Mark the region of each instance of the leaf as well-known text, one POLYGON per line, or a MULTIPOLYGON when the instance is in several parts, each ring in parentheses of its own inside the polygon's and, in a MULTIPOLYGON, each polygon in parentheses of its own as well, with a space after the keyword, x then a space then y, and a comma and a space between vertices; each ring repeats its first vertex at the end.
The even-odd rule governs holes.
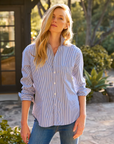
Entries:
POLYGON ((100 80, 106 80, 109 76, 105 77, 104 77, 100 80))
POLYGON ((96 81, 100 80, 102 78, 103 72, 104 71, 100 71, 97 76, 96 79, 96 81))
POLYGON ((85 70, 84 71, 88 84, 91 85, 92 85, 90 78, 90 77, 89 73, 85 70))
POLYGON ((91 72, 91 77, 92 77, 96 78, 97 74, 96 70, 93 68, 91 72))
POLYGON ((100 84, 95 86, 95 88, 103 88, 104 87, 109 85, 105 84, 101 84, 103 83, 100 84), (101 86, 102 86, 103 87, 101 87, 101 86))
POLYGON ((105 85, 105 79, 100 79, 102 80, 99 80, 97 84, 104 83, 105 85))

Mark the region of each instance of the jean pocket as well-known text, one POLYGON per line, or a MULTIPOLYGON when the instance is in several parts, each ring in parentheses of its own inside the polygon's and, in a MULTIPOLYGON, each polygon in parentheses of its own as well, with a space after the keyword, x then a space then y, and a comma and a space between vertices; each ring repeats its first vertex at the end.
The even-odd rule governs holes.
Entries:
POLYGON ((37 122, 37 119, 35 117, 34 122, 37 122))

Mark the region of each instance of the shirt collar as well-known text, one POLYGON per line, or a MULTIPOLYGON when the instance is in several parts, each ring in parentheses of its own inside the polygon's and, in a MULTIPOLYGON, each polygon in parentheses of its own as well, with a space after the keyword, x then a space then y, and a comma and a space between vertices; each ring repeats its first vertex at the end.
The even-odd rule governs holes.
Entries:
MULTIPOLYGON (((60 46, 64 44, 63 43, 65 39, 61 34, 61 42, 60 46)), ((47 43, 47 47, 51 47, 50 43, 47 43)))

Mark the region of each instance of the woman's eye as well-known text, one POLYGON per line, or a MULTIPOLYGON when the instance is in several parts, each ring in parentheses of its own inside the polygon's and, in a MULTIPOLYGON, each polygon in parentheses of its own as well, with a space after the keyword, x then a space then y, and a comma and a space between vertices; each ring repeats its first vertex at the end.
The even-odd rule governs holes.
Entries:
MULTIPOLYGON (((64 19, 62 18, 58 18, 62 20, 64 19)), ((55 18, 55 16, 51 17, 54 18, 55 18)))

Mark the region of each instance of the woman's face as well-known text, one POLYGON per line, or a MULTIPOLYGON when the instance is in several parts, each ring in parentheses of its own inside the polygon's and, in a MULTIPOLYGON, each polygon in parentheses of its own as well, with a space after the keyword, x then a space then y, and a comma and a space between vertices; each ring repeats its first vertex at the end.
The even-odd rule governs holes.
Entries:
POLYGON ((66 29, 67 28, 66 19, 66 14, 65 10, 64 10, 61 8, 56 8, 53 13, 52 22, 49 29, 50 32, 59 33, 61 33, 63 29, 66 29))

